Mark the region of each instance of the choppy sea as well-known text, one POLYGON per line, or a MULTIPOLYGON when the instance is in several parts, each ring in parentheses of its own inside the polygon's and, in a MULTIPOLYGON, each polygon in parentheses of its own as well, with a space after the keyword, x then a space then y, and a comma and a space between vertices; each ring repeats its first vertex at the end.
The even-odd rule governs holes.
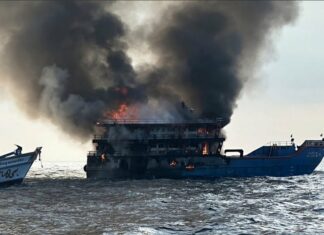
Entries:
POLYGON ((82 169, 84 163, 44 163, 44 168, 41 168, 39 162, 35 162, 27 177, 22 185, 0 189, 0 234, 154 234, 324 234, 324 164, 322 163, 312 175, 282 178, 268 177, 245 178, 239 179, 227 178, 210 181, 184 180, 140 180, 118 181, 99 181, 87 180, 82 169))

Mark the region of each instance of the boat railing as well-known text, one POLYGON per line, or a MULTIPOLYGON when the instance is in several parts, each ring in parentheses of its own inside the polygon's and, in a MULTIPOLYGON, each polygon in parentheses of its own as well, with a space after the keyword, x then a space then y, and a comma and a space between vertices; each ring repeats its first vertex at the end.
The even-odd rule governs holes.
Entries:
POLYGON ((19 155, 22 153, 22 147, 18 145, 17 146, 16 144, 17 148, 16 150, 0 156, 0 159, 6 158, 19 155))
POLYGON ((93 140, 107 140, 107 138, 105 136, 101 135, 94 135, 93 138, 93 140))
POLYGON ((315 147, 324 147, 324 141, 322 140, 307 140, 300 146, 315 147))
POLYGON ((0 159, 6 158, 11 156, 15 156, 15 152, 11 152, 0 156, 0 159))
POLYGON ((106 125, 125 124, 194 124, 192 123, 199 124, 223 124, 227 122, 228 122, 228 120, 224 118, 216 118, 214 119, 199 119, 194 121, 190 120, 186 121, 174 121, 154 119, 108 119, 102 120, 97 122, 97 125, 106 125))
POLYGON ((106 140, 107 141, 136 141, 155 140, 164 140, 187 139, 211 139, 209 140, 216 139, 223 139, 223 137, 220 137, 216 135, 173 135, 161 134, 159 135, 153 135, 140 137, 136 136, 131 136, 131 135, 124 138, 112 138, 100 135, 95 135, 93 138, 93 140, 102 141, 106 140))
POLYGON ((98 155, 98 152, 96 151, 89 151, 88 154, 89 157, 94 157, 98 155))
POLYGON ((294 142, 288 141, 270 141, 272 142, 268 142, 265 146, 293 146, 294 144, 294 142))

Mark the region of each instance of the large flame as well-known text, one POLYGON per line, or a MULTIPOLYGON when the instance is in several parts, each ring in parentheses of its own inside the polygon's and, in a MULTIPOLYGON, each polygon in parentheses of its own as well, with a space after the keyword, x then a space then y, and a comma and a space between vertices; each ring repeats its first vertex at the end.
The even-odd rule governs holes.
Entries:
POLYGON ((124 103, 122 104, 121 104, 117 110, 105 113, 105 117, 108 118, 116 120, 131 120, 138 119, 138 112, 137 107, 133 106, 128 106, 128 105, 124 103))

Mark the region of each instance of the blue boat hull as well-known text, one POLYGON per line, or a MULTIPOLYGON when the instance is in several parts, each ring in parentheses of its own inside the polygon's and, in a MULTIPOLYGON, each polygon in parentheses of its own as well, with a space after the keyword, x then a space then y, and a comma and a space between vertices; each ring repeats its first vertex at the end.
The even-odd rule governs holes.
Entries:
POLYGON ((266 176, 270 176, 281 177, 298 175, 311 174, 319 164, 321 161, 321 159, 316 159, 308 160, 303 163, 291 158, 289 159, 247 159, 231 159, 229 164, 226 166, 215 166, 195 168, 194 170, 190 171, 183 171, 181 176, 185 178, 208 178, 231 177, 245 177, 266 176))
POLYGON ((293 154, 282 156, 257 156, 249 155, 242 157, 226 157, 221 155, 215 156, 206 156, 176 157, 166 156, 158 158, 150 157, 146 159, 142 156, 120 159, 115 159, 111 161, 100 163, 99 165, 87 167, 86 171, 88 178, 107 178, 111 179, 120 178, 134 178, 138 179, 145 178, 163 178, 180 179, 184 178, 201 179, 213 179, 223 177, 243 177, 270 176, 281 177, 298 175, 311 174, 320 163, 324 155, 324 148, 317 148, 307 147, 291 153, 293 154), (111 162, 118 162, 125 161, 126 167, 114 167, 111 162), (178 164, 171 166, 169 164, 172 159, 177 159, 178 164), (191 161, 193 167, 187 167, 191 161), (160 164, 155 164, 157 162, 160 164))

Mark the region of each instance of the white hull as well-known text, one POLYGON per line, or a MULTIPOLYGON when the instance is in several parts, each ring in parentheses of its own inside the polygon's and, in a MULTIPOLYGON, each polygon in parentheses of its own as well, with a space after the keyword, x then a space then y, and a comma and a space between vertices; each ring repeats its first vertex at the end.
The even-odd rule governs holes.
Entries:
POLYGON ((22 154, 14 156, 7 158, 0 159, 0 185, 14 183, 18 183, 22 182, 36 158, 38 154, 37 152, 29 152, 31 153, 22 154))

